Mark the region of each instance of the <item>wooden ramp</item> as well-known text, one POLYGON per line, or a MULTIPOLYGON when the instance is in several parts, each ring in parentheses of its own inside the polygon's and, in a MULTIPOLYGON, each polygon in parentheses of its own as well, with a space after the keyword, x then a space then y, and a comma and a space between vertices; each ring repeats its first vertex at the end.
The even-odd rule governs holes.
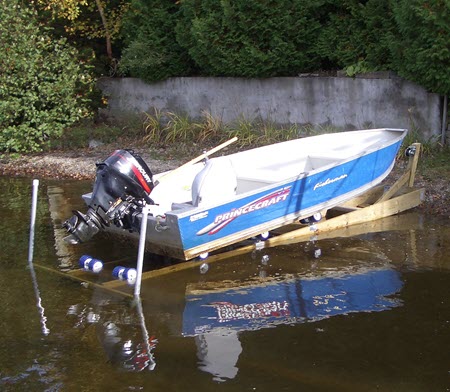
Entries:
MULTIPOLYGON (((187 261, 177 264, 142 273, 142 280, 153 278, 189 269, 200 267, 205 262, 209 264, 254 251, 267 248, 307 241, 350 236, 373 232, 386 231, 392 229, 381 219, 395 215, 418 206, 424 198, 425 188, 417 189, 413 187, 415 175, 421 146, 418 142, 407 148, 411 152, 405 173, 389 188, 383 185, 378 186, 342 205, 326 212, 326 218, 319 222, 307 225, 297 224, 282 228, 266 241, 260 241, 238 247, 230 251, 226 251, 212 255, 205 260, 187 261)), ((109 291, 114 294, 119 294, 132 297, 129 293, 129 287, 125 281, 113 280, 100 283, 94 283, 89 280, 88 272, 79 272, 64 273, 54 270, 54 272, 68 276, 72 279, 84 282, 94 287, 109 291)), ((39 266, 48 270, 52 269, 45 267, 39 266)))

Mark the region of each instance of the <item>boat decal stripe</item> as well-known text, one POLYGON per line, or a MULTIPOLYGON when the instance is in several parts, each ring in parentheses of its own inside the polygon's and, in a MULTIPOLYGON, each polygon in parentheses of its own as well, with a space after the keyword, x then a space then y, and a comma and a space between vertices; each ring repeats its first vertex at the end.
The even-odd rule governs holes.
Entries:
POLYGON ((221 230, 230 223, 240 216, 248 214, 271 206, 278 203, 285 201, 290 193, 291 189, 291 185, 272 192, 241 207, 233 209, 227 212, 220 214, 215 217, 214 222, 197 232, 197 235, 203 235, 207 233, 211 235, 215 234, 221 230))

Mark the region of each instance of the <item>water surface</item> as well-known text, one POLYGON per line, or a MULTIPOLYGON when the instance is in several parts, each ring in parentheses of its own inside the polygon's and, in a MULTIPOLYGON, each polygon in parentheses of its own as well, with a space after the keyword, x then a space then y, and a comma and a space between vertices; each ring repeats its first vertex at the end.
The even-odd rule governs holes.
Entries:
MULTIPOLYGON (((73 209, 84 209, 80 195, 90 189, 90 183, 70 181, 40 181, 33 265, 27 262, 31 193, 31 179, 15 179, 3 177, 0 181, 4 196, 0 202, 1 274, 0 391, 93 391, 178 390, 211 391, 217 389, 229 391, 448 391, 450 387, 450 225, 448 221, 423 216, 413 211, 383 221, 382 225, 370 226, 371 232, 350 237, 325 239, 314 242, 292 244, 236 256, 210 265, 206 275, 194 268, 142 282, 142 303, 83 284, 51 271, 68 271, 76 265, 81 254, 90 254, 105 261, 121 260, 132 265, 138 250, 125 242, 101 235, 78 247, 65 245, 60 225, 73 209)), ((168 261, 147 254, 148 268, 164 265, 168 261)), ((109 278, 113 264, 108 264, 99 276, 91 277, 96 283, 109 278)), ((133 293, 133 287, 125 287, 127 293, 133 293)))

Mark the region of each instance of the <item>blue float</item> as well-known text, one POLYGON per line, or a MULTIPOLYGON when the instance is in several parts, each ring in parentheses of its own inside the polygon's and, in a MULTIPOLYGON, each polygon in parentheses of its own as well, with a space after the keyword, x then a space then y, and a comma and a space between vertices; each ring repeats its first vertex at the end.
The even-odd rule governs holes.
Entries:
POLYGON ((88 255, 84 255, 80 257, 79 262, 79 267, 87 271, 90 271, 95 273, 99 273, 103 268, 103 262, 88 255))
POLYGON ((126 281, 130 284, 134 284, 136 281, 137 273, 136 269, 132 268, 127 268, 122 266, 118 266, 114 268, 112 272, 112 276, 117 279, 126 281))

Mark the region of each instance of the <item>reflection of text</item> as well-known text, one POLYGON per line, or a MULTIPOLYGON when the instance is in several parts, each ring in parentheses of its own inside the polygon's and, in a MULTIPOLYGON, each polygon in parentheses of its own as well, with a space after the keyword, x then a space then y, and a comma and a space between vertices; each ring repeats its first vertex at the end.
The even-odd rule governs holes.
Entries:
POLYGON ((330 307, 324 309, 325 312, 338 311, 344 310, 341 307, 336 305, 332 306, 333 303, 338 302, 345 303, 345 297, 347 294, 345 291, 341 291, 343 292, 332 294, 328 294, 320 296, 314 296, 313 298, 313 302, 314 306, 320 307, 324 306, 328 306, 330 307), (344 299, 340 298, 338 297, 344 297, 344 299))
POLYGON ((242 319, 253 319, 269 317, 283 317, 291 315, 290 314, 288 301, 272 301, 265 303, 257 303, 241 305, 234 304, 227 302, 217 302, 210 304, 216 308, 219 322, 225 322, 242 319))

